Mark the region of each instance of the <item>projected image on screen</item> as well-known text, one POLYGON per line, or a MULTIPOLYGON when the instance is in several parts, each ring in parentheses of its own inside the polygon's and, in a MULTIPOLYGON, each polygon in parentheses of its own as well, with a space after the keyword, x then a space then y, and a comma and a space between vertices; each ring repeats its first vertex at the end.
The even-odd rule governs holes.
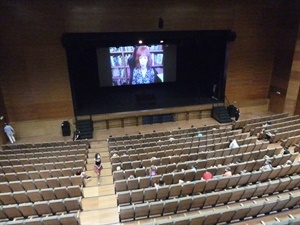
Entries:
POLYGON ((171 82, 176 80, 176 47, 167 45, 141 45, 137 46, 129 46, 113 47, 97 49, 98 66, 100 86, 112 86, 135 85, 152 84, 156 83, 171 82), (107 76, 108 72, 108 69, 105 62, 107 62, 107 58, 109 58, 109 76, 107 76))

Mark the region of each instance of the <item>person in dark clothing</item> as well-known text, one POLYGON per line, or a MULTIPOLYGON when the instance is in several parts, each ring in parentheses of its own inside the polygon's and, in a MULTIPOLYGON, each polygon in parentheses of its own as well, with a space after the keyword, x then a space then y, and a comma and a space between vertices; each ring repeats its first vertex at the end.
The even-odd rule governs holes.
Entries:
POLYGON ((77 129, 76 129, 73 136, 73 141, 78 140, 80 139, 80 135, 81 135, 79 130, 77 129))
POLYGON ((288 147, 284 147, 284 151, 283 154, 290 154, 289 148, 288 147))

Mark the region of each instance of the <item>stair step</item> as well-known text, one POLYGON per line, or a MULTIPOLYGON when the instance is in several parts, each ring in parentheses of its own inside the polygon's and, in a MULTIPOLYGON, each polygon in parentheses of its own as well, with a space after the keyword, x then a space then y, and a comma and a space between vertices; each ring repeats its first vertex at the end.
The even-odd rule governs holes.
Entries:
POLYGON ((92 139, 93 137, 93 121, 89 120, 80 120, 76 122, 76 130, 77 128, 80 132, 80 139, 92 139))

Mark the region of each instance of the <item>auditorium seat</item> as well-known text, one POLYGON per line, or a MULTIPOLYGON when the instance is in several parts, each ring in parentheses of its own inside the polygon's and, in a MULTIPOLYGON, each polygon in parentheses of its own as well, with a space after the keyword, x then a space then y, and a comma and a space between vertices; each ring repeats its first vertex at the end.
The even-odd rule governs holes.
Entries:
POLYGON ((26 203, 30 202, 30 200, 28 196, 26 191, 22 191, 18 192, 13 192, 13 196, 17 203, 18 204, 26 203))
POLYGON ((37 217, 37 213, 32 203, 23 203, 18 205, 18 208, 22 214, 25 219, 28 218, 33 217, 37 217))
POLYGON ((41 189, 41 194, 45 202, 46 201, 52 200, 56 199, 55 192, 54 194, 53 188, 44 188, 46 189, 41 189))
POLYGON ((150 188, 146 188, 144 191, 144 202, 148 202, 155 201, 157 198, 157 189, 154 187, 148 187, 150 188))
POLYGON ((0 199, 1 205, 17 204, 17 202, 14 197, 13 198, 12 192, 7 192, 5 193, 0 193, 0 199))
POLYGON ((176 198, 180 196, 181 194, 182 189, 182 185, 180 184, 173 184, 175 185, 171 185, 169 189, 169 198, 176 198))
POLYGON ((66 211, 69 213, 73 213, 78 211, 82 211, 81 198, 82 197, 79 197, 75 198, 67 198, 63 199, 64 204, 66 208, 66 211))
POLYGON ((127 185, 127 180, 118 180, 120 181, 116 181, 114 182, 115 188, 115 192, 125 191, 128 190, 127 185))
POLYGON ((65 213, 59 216, 59 220, 61 224, 72 225, 78 225, 80 224, 79 217, 79 211, 76 213, 67 213, 67 214, 65 213))
POLYGON ((119 205, 127 205, 131 203, 131 198, 130 191, 121 191, 123 192, 118 192, 116 193, 117 203, 119 205))
POLYGON ((13 181, 9 182, 9 185, 11 189, 13 192, 18 191, 24 191, 23 185, 22 185, 21 181, 13 181))
POLYGON ((47 178, 46 181, 49 188, 61 187, 59 186, 61 186, 58 178, 56 177, 49 177, 51 178, 47 178))
POLYGON ((28 172, 17 172, 16 174, 18 178, 18 180, 29 180, 30 178, 28 174, 28 172))
POLYGON ((54 191, 55 197, 58 199, 63 199, 68 198, 70 197, 68 191, 69 190, 65 187, 55 187, 53 191, 54 191))
POLYGON ((159 202, 152 202, 149 206, 149 218, 153 217, 162 216, 164 207, 164 203, 161 201, 157 201, 159 202))
POLYGON ((178 200, 176 199, 171 199, 167 201, 164 201, 164 205, 163 214, 164 216, 167 215, 176 213, 177 208, 178 204, 178 200))
POLYGON ((129 193, 131 193, 130 199, 131 197, 131 203, 143 203, 144 201, 144 192, 147 192, 146 191, 148 189, 143 190, 145 189, 137 189, 138 190, 133 190, 129 193))
POLYGON ((1 211, 3 211, 3 212, 9 220, 19 219, 23 219, 23 216, 21 212, 16 206, 15 204, 11 204, 9 205, 5 205, 1 206, 2 208, 2 210, 0 210, 1 211))
POLYGON ((36 189, 34 190, 27 190, 26 192, 28 197, 31 202, 36 202, 43 201, 43 198, 41 194, 40 190, 36 189))
POLYGON ((135 212, 134 207, 133 208, 130 204, 129 206, 120 207, 119 210, 119 218, 120 222, 131 221, 134 217, 135 212))
POLYGON ((140 204, 135 204, 134 207, 134 217, 135 221, 137 219, 141 219, 148 218, 149 212, 149 204, 147 203, 142 203, 140 204))
POLYGON ((157 200, 164 200, 169 198, 169 186, 159 186, 155 189, 157 189, 156 196, 157 200))
POLYGON ((182 212, 189 211, 192 203, 192 198, 190 197, 183 197, 179 199, 178 200, 178 204, 177 206, 176 213, 180 213, 182 212))
MULTIPOLYGON (((42 221, 43 225, 61 225, 60 221, 59 220, 59 216, 53 215, 52 216, 44 217, 43 216, 42 221)), ((62 213, 60 216, 63 215, 62 213)))
POLYGON ((194 186, 194 182, 186 182, 182 184, 182 188, 181 195, 185 196, 187 195, 191 195, 193 192, 194 186))
MULTIPOLYGON (((32 185, 36 185, 34 186, 38 189, 41 189, 48 188, 48 185, 46 179, 36 179, 35 181, 34 179, 34 184, 31 180, 32 185)), ((28 182, 29 184, 31 183, 29 182, 28 182)))

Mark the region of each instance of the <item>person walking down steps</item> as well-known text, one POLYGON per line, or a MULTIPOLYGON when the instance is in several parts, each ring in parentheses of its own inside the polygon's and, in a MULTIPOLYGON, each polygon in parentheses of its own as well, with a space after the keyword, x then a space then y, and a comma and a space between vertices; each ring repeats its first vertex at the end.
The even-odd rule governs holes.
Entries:
POLYGON ((101 171, 103 168, 101 161, 101 157, 99 153, 96 153, 95 156, 94 172, 97 174, 97 180, 99 186, 100 183, 100 179, 101 171))

